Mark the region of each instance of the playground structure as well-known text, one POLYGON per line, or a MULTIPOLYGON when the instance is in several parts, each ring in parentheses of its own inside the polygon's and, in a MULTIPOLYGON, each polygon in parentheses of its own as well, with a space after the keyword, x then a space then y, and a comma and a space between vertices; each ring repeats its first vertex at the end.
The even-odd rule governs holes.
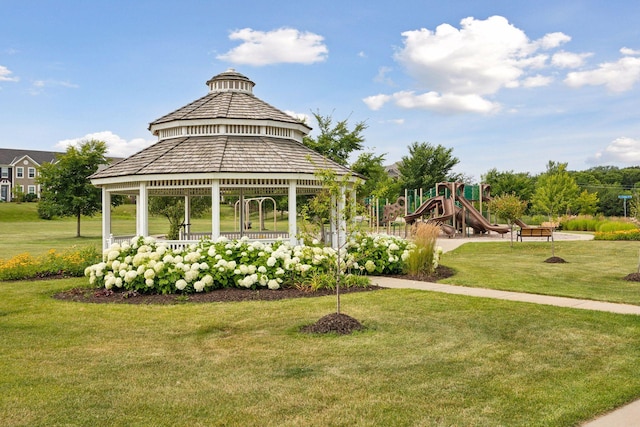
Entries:
POLYGON ((265 217, 263 209, 263 203, 266 201, 271 201, 273 205, 273 231, 276 231, 276 201, 271 197, 259 197, 255 198, 248 198, 244 199, 244 210, 241 216, 239 213, 239 208, 240 200, 236 201, 234 207, 234 225, 235 231, 239 231, 240 227, 241 217, 244 218, 244 226, 243 230, 247 230, 251 229, 253 224, 250 220, 251 210, 251 203, 254 202, 257 204, 257 208, 259 224, 259 231, 265 231, 265 217))
POLYGON ((443 233, 451 237, 457 234, 467 234, 469 227, 476 234, 495 232, 503 235, 511 230, 507 227, 492 224, 482 213, 486 205, 491 200, 489 184, 472 185, 456 182, 441 182, 427 192, 422 190, 405 191, 405 195, 400 197, 393 204, 386 201, 380 206, 381 200, 373 198, 366 201, 369 208, 370 227, 375 230, 407 237, 409 226, 418 221, 436 224, 441 227, 443 233))
POLYGON ((472 228, 475 234, 480 234, 493 232, 504 234, 511 230, 507 227, 492 224, 481 214, 483 202, 487 202, 491 199, 489 194, 490 186, 486 184, 479 184, 477 194, 471 201, 466 196, 475 192, 465 192, 465 183, 443 182, 436 185, 434 195, 421 204, 414 212, 404 216, 405 224, 410 225, 420 220, 439 225, 444 233, 451 236, 457 233, 464 234, 468 227, 472 228), (474 205, 474 200, 479 202, 479 211, 474 205))

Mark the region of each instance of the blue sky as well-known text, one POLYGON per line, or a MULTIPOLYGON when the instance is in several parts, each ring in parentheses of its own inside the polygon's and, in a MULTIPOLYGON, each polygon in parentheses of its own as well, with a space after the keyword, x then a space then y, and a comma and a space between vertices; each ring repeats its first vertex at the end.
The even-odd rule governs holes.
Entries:
POLYGON ((63 151, 66 145, 87 138, 106 139, 112 155, 127 156, 146 147, 156 139, 147 131, 148 123, 206 94, 206 80, 232 67, 256 82, 255 95, 284 111, 310 116, 313 111, 333 115, 334 120, 367 121, 366 147, 393 162, 408 154, 407 146, 416 141, 449 147, 460 161, 455 171, 477 179, 489 170, 541 173, 549 160, 568 163, 571 170, 582 170, 597 165, 640 166, 640 2, 634 1, 439 1, 268 1, 88 1, 0 0, 0 147, 63 151))

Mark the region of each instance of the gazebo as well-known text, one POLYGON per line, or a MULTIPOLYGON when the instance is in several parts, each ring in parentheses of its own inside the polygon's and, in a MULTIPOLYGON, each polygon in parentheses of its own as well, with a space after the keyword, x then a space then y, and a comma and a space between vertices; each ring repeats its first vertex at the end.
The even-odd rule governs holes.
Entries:
MULTIPOLYGON (((111 231, 111 195, 136 196, 136 236, 149 236, 148 217, 148 201, 150 196, 180 196, 185 198, 185 225, 190 223, 190 198, 194 196, 211 196, 211 233, 205 235, 213 240, 223 235, 233 239, 245 236, 251 239, 271 241, 281 238, 297 243, 297 214, 296 195, 316 194, 322 187, 322 183, 315 173, 319 169, 330 169, 339 177, 348 177, 337 205, 344 204, 346 192, 350 191, 351 199, 355 201, 354 183, 359 179, 347 168, 322 156, 302 144, 303 137, 312 130, 308 125, 261 100, 253 94, 254 81, 230 68, 206 82, 209 90, 206 95, 150 123, 149 130, 159 139, 155 144, 121 161, 95 173, 90 177, 92 184, 102 189, 102 221, 103 247, 129 239, 133 236, 114 236, 111 231), (245 196, 270 196, 288 195, 288 232, 248 232, 241 214, 239 231, 221 231, 220 220, 221 200, 223 196, 237 196, 241 202, 245 196)), ((172 247, 180 247, 204 237, 203 233, 189 233, 187 228, 185 235, 188 240, 168 241, 172 247)))

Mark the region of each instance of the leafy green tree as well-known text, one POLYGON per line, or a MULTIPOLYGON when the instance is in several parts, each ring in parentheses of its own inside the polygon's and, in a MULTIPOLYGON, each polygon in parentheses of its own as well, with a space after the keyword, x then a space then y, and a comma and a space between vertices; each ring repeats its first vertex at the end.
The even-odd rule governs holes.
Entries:
MULTIPOLYGON (((178 240, 180 228, 184 223, 185 219, 185 201, 184 197, 173 196, 167 197, 154 196, 149 198, 149 211, 151 214, 165 217, 169 222, 169 231, 166 238, 170 240, 178 240)), ((190 202, 190 217, 196 218, 200 217, 210 209, 211 205, 211 197, 191 197, 190 202)))
POLYGON ((365 183, 358 187, 357 192, 357 197, 361 202, 364 198, 372 196, 391 199, 395 199, 398 195, 400 191, 400 186, 397 181, 390 177, 383 165, 385 154, 377 155, 371 152, 366 152, 361 154, 355 162, 351 166, 351 170, 356 173, 361 175, 366 179, 365 183))
POLYGON ((583 190, 576 199, 574 203, 574 208, 577 213, 585 215, 593 215, 597 212, 598 198, 598 194, 590 192, 586 190, 583 190))
POLYGON ((482 176, 482 182, 486 183, 491 185, 491 195, 498 196, 509 194, 514 194, 524 201, 530 201, 535 191, 535 179, 527 172, 516 173, 513 171, 500 172, 495 168, 489 170, 486 174, 482 176))
POLYGON ((441 145, 434 146, 426 142, 414 142, 408 147, 409 151, 409 155, 403 157, 398 166, 400 177, 401 188, 410 189, 419 189, 428 190, 433 187, 439 182, 451 180, 452 174, 451 169, 460 162, 458 158, 452 156, 452 148, 447 149, 441 145))
POLYGON ((546 172, 540 175, 537 180, 536 190, 533 196, 532 201, 534 209, 542 213, 548 214, 551 219, 555 218, 561 213, 568 212, 578 197, 579 193, 579 189, 573 177, 571 177, 567 170, 567 163, 557 163, 549 160, 546 172))
POLYGON ((494 197, 490 203, 490 208, 496 215, 498 217, 506 220, 510 228, 511 242, 510 242, 513 247, 513 226, 516 220, 522 217, 527 207, 527 202, 522 200, 513 193, 511 194, 505 194, 494 197))
POLYGON ((14 186, 12 190, 13 197, 14 199, 17 203, 21 203, 25 201, 25 193, 21 188, 20 186, 14 186))
POLYGON ((81 227, 81 215, 91 216, 101 210, 101 190, 92 185, 88 177, 97 171, 99 166, 109 163, 105 155, 107 149, 105 141, 90 140, 82 142, 77 148, 70 145, 65 154, 59 155, 54 163, 45 163, 40 167, 37 182, 42 186, 41 197, 38 207, 38 212, 41 218, 49 219, 55 216, 75 216, 77 220, 77 226, 76 237, 80 237, 81 227))
POLYGON ((343 120, 333 125, 333 117, 330 115, 324 116, 316 111, 313 115, 318 124, 320 133, 317 138, 306 136, 303 139, 303 144, 324 156, 343 166, 347 166, 349 157, 352 152, 362 150, 364 140, 363 131, 369 126, 364 122, 360 122, 356 123, 352 130, 349 128, 348 119, 343 120))

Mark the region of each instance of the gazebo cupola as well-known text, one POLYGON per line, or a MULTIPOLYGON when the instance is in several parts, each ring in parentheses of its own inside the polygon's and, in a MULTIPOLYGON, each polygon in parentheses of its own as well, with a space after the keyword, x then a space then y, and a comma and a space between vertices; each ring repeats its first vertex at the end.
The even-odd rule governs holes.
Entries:
POLYGON ((206 83, 209 88, 209 92, 237 91, 241 91, 252 94, 255 83, 245 76, 237 72, 233 69, 230 69, 225 72, 219 74, 213 77, 208 81, 206 83))
MULTIPOLYGON (((103 246, 108 247, 111 243, 133 236, 112 236, 109 207, 112 194, 122 194, 136 197, 136 235, 148 236, 148 197, 153 196, 183 196, 185 200, 185 223, 189 223, 189 199, 195 196, 211 196, 211 231, 204 233, 188 233, 190 238, 199 239, 205 235, 214 239, 222 235, 235 238, 245 235, 254 239, 271 240, 284 237, 295 243, 297 231, 296 214, 296 195, 317 193, 323 186, 315 174, 317 168, 331 169, 339 176, 349 175, 351 184, 358 179, 346 168, 322 156, 302 144, 303 138, 312 129, 303 122, 259 99, 253 94, 254 82, 231 68, 207 80, 208 94, 150 123, 149 130, 159 139, 155 144, 131 156, 96 173, 90 177, 93 184, 101 188, 103 196, 103 246), (241 226, 239 230, 222 230, 220 222, 221 198, 224 194, 242 197, 283 195, 288 196, 288 232, 252 234, 241 226)), ((190 242, 176 241, 172 245, 184 245, 190 242)))
POLYGON ((303 138, 311 130, 308 126, 296 119, 260 100, 252 94, 255 83, 245 76, 231 69, 224 72, 213 77, 206 83, 209 88, 208 95, 186 106, 151 123, 148 129, 161 140, 182 136, 223 135, 267 136, 271 137, 288 138, 301 142, 303 138))

